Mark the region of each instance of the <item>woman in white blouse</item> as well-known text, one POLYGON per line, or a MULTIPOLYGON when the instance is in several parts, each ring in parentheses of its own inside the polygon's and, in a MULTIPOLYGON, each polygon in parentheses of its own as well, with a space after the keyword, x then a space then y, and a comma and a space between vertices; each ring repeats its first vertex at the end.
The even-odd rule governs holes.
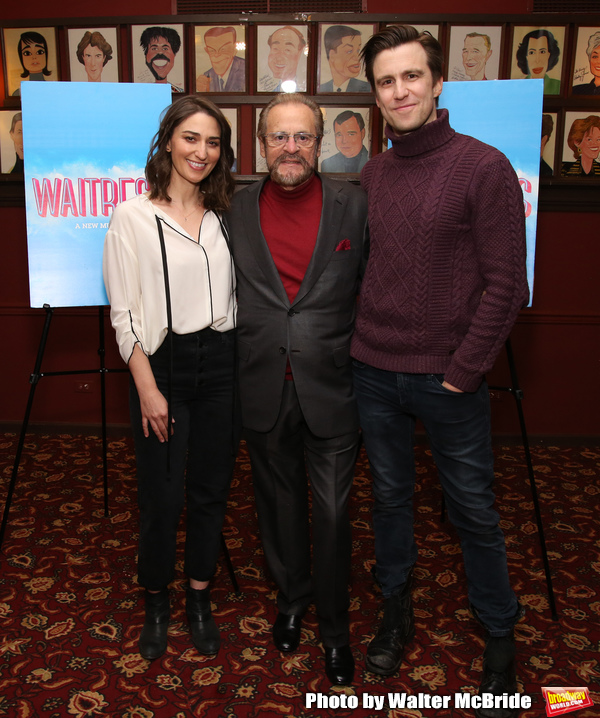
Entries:
POLYGON ((139 640, 140 655, 151 661, 166 651, 170 606, 168 586, 175 577, 177 527, 186 503, 186 532, 184 570, 190 580, 186 593, 186 610, 194 646, 204 655, 216 655, 220 644, 219 631, 212 616, 208 583, 215 571, 228 492, 237 448, 237 426, 234 386, 235 279, 228 243, 220 214, 228 208, 234 185, 230 170, 233 157, 230 126, 216 105, 196 95, 177 99, 165 113, 150 150, 146 170, 149 192, 119 204, 112 216, 104 247, 104 279, 111 307, 111 317, 121 355, 131 369, 130 406, 136 453, 140 518, 138 581, 145 589, 145 620, 139 640))

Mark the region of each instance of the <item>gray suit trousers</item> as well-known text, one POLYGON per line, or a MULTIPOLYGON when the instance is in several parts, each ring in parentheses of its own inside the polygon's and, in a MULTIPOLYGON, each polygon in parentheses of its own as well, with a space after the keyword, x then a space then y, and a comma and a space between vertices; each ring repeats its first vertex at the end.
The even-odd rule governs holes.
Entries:
POLYGON ((272 430, 264 433, 246 429, 245 436, 251 460, 255 495, 262 541, 268 566, 278 587, 278 608, 280 613, 302 615, 314 599, 322 641, 326 647, 338 647, 349 644, 348 589, 351 555, 351 535, 348 511, 348 499, 353 480, 359 437, 358 431, 331 438, 318 438, 308 428, 301 411, 293 381, 286 381, 278 420, 272 430), (312 572, 311 567, 311 537, 309 483, 312 500, 312 572))

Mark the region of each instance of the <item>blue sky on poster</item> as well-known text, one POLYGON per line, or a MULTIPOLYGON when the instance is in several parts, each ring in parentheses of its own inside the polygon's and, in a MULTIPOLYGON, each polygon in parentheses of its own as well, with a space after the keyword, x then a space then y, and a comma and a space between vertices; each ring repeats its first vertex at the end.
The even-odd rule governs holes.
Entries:
POLYGON ((160 113, 171 103, 171 90, 169 85, 122 83, 56 83, 23 83, 22 99, 30 295, 30 306, 38 307, 46 303, 54 307, 102 305, 107 303, 101 272, 103 242, 111 212, 109 206, 102 207, 102 196, 110 203, 115 186, 128 198, 135 194, 135 181, 144 177, 144 168, 151 140, 158 127, 160 113), (44 196, 47 200, 45 216, 41 215, 44 196), (99 201, 95 213, 92 204, 93 196, 99 201), (82 207, 80 188, 86 200, 82 207))

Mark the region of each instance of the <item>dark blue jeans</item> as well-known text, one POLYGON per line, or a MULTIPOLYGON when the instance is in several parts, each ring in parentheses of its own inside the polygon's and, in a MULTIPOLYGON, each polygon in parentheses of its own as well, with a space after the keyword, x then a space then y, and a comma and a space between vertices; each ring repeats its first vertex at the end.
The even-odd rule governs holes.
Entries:
POLYGON ((399 591, 418 556, 413 527, 413 501, 415 470, 413 449, 415 421, 419 418, 426 430, 444 493, 448 514, 460 537, 467 578, 469 599, 492 636, 507 635, 514 625, 518 604, 509 582, 504 536, 499 526, 499 517, 494 508, 493 477, 493 457, 491 444, 489 396, 485 380, 475 393, 456 393, 442 387, 443 375, 398 373, 386 371, 354 361, 354 381, 365 445, 371 466, 375 504, 373 516, 377 575, 385 597, 399 591))
MULTIPOLYGON (((148 590, 161 590, 174 579, 178 524, 186 502, 186 528, 184 570, 188 577, 200 581, 209 580, 214 573, 220 545, 220 539, 239 435, 237 413, 234 407, 234 331, 222 333, 209 329, 191 334, 173 336, 172 414, 175 421, 170 442, 170 478, 167 478, 167 444, 159 442, 151 428, 149 438, 143 436, 139 398, 134 383, 130 382, 130 409, 136 453, 140 523, 138 562, 138 582, 148 590)), ((159 389, 166 398, 169 357, 168 337, 149 360, 159 389)))

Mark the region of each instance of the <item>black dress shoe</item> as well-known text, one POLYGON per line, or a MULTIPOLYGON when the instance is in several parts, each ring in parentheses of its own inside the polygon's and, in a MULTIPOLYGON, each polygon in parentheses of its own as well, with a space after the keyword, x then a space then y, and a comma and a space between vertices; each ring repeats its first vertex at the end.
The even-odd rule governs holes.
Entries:
POLYGON ((302 617, 298 615, 288 615, 279 613, 273 627, 273 638, 276 648, 282 652, 292 652, 296 650, 300 641, 300 637, 302 617))
POLYGON ((335 648, 325 647, 326 669, 326 674, 331 683, 338 686, 351 685, 354 677, 354 667, 355 669, 354 659, 349 645, 335 648))
MULTIPOLYGON (((487 637, 483 660, 483 677, 479 689, 479 695, 486 693, 494 696, 511 695, 518 692, 515 663, 515 655, 516 651, 513 632, 509 636, 501 637, 487 637)), ((517 708, 494 707, 474 709, 476 718, 516 718, 519 712, 517 708)))

